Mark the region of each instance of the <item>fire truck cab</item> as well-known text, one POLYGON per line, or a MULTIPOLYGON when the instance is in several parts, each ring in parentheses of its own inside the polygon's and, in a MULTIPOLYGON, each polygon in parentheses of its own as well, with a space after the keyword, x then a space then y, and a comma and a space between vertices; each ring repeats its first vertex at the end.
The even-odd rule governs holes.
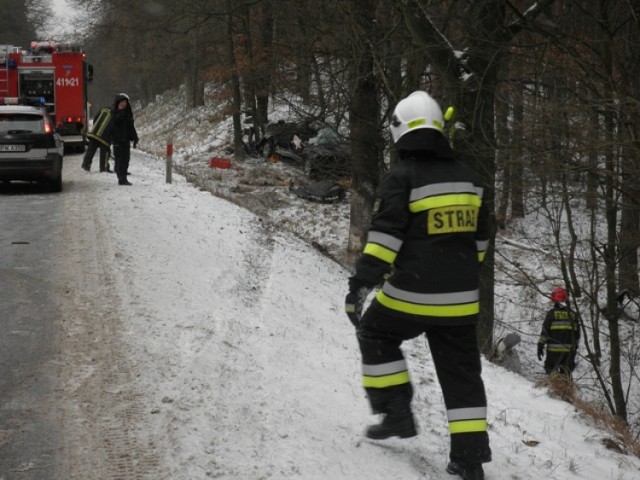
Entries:
POLYGON ((55 44, 51 42, 31 42, 29 49, 25 50, 20 47, 9 45, 0 45, 0 97, 41 97, 65 144, 65 150, 83 151, 86 143, 86 134, 88 130, 88 115, 87 86, 93 79, 93 65, 86 63, 86 55, 79 46, 68 44, 55 44))

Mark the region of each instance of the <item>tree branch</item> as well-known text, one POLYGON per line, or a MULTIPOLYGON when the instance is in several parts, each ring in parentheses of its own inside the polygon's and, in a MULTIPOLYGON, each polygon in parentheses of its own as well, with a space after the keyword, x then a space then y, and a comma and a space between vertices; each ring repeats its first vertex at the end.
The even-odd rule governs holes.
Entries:
MULTIPOLYGON (((517 34, 522 31, 526 24, 530 23, 542 13, 547 8, 553 4, 557 0, 545 0, 536 2, 523 13, 518 13, 519 18, 509 25, 506 30, 507 32, 507 39, 512 39, 517 34)), ((508 2, 512 9, 513 10, 517 11, 516 7, 511 4, 511 2, 508 2)))
POLYGON ((416 42, 427 51, 428 56, 433 60, 433 64, 440 74, 456 82, 461 80, 467 78, 470 73, 465 65, 464 56, 457 53, 449 41, 439 30, 432 21, 420 3, 414 0, 404 1, 400 9, 405 22, 416 42))

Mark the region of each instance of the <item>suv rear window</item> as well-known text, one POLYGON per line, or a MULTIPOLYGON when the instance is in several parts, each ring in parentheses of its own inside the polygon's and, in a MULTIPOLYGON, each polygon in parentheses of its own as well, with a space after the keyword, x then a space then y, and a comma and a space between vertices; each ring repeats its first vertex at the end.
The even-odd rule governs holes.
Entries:
POLYGON ((43 116, 38 115, 17 113, 11 114, 6 113, 4 114, 0 114, 0 135, 8 134, 31 133, 45 133, 43 116))

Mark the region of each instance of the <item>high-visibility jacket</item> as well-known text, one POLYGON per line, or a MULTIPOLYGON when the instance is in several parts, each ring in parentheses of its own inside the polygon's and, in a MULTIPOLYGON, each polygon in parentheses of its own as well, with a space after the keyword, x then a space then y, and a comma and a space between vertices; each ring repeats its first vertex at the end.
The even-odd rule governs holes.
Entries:
POLYGON ((546 345, 548 353, 566 354, 574 352, 577 350, 580 334, 579 326, 575 314, 567 307, 557 302, 552 309, 547 312, 538 343, 546 345))
POLYGON ((489 245, 488 209, 483 201, 484 190, 480 175, 462 162, 453 158, 443 158, 428 152, 414 152, 393 166, 382 182, 374 207, 372 222, 363 252, 356 263, 356 273, 350 280, 351 287, 362 285, 373 287, 381 284, 371 308, 381 308, 397 316, 419 320, 435 325, 468 325, 477 322, 479 310, 479 268, 489 245))
POLYGON ((87 135, 87 137, 95 140, 107 147, 110 147, 111 142, 112 116, 113 112, 111 108, 104 107, 95 118, 93 124, 91 131, 87 135))

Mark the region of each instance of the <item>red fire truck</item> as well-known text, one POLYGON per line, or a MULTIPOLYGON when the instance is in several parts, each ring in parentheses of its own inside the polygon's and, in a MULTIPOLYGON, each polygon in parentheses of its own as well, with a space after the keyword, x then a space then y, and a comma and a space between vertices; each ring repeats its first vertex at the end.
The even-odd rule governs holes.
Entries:
POLYGON ((77 45, 55 44, 51 42, 32 42, 29 49, 8 45, 0 45, 0 97, 42 97, 58 131, 61 135, 67 150, 83 151, 85 146, 88 121, 87 85, 93 80, 93 65, 86 63, 86 54, 77 45))

